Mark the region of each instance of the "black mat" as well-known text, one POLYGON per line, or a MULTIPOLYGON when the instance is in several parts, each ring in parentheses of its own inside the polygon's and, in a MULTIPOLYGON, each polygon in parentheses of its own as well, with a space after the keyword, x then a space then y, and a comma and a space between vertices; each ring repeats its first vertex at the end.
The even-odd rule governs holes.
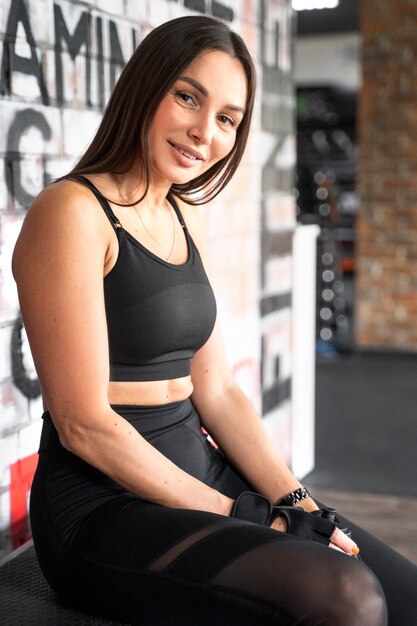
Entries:
POLYGON ((417 497, 417 355, 396 353, 354 353, 323 360, 317 364, 316 411, 316 468, 304 481, 308 486, 342 490, 417 497))
POLYGON ((120 623, 91 615, 65 607, 61 604, 55 594, 48 585, 40 571, 34 550, 33 545, 29 545, 0 567, 0 622, 1 626, 106 626, 127 626, 120 623))

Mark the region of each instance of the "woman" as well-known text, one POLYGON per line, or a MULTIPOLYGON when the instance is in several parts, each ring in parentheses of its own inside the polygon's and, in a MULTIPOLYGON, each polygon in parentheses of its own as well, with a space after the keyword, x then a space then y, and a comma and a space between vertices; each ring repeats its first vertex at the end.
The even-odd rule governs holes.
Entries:
POLYGON ((94 140, 71 174, 46 188, 30 208, 14 251, 13 266, 23 315, 41 385, 45 408, 39 460, 31 495, 31 521, 37 556, 47 580, 66 603, 132 624, 183 626, 288 624, 370 626, 386 624, 385 590, 394 625, 416 623, 416 608, 411 591, 415 567, 362 531, 352 528, 367 567, 354 557, 359 548, 335 523, 331 511, 322 511, 279 458, 251 404, 234 382, 226 362, 216 318, 215 301, 207 276, 200 214, 192 204, 210 199, 228 183, 241 158, 248 134, 254 99, 255 79, 252 61, 242 39, 220 22, 206 17, 185 17, 167 23, 152 31, 139 47, 121 75, 94 140), (219 444, 221 452, 213 447, 201 432, 201 423, 219 444), (298 503, 301 508, 270 506, 284 499, 285 504, 298 503), (395 599, 401 583, 402 607, 395 599))

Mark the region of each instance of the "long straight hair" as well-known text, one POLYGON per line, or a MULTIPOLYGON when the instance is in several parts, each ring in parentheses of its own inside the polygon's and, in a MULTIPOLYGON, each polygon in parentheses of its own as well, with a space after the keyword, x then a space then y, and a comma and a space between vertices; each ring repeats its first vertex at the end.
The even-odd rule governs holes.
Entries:
POLYGON ((214 198, 229 182, 240 162, 246 145, 254 104, 256 81, 255 68, 249 52, 242 38, 221 21, 205 16, 187 16, 168 21, 150 32, 142 41, 122 71, 104 112, 100 125, 91 143, 70 174, 126 173, 138 162, 146 183, 145 192, 137 203, 145 197, 150 183, 148 132, 156 109, 181 72, 202 52, 214 50, 221 51, 240 61, 245 72, 247 83, 247 99, 244 117, 238 127, 235 143, 230 153, 198 177, 183 184, 173 184, 170 191, 190 204, 202 204, 214 198), (190 195, 196 193, 199 199, 191 199, 190 195))

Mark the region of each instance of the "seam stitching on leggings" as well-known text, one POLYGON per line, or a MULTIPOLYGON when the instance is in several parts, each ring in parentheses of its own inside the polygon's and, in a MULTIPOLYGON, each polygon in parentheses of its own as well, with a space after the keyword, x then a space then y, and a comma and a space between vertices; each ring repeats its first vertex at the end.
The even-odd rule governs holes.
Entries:
MULTIPOLYGON (((182 559, 187 558, 187 554, 197 546, 200 547, 211 540, 216 534, 221 532, 226 529, 233 529, 251 526, 255 525, 251 522, 230 518, 230 525, 224 524, 218 528, 217 533, 211 533, 200 539, 197 543, 193 544, 186 550, 183 553, 179 554, 177 558, 164 569, 168 571, 174 568, 182 559)), ((234 554, 227 561, 223 561, 219 568, 222 568, 226 566, 231 562, 237 558, 234 554)), ((275 537, 267 538, 266 544, 273 540, 275 537)), ((215 573, 212 577, 216 575, 215 573)))
MULTIPOLYGON (((228 565, 232 563, 241 557, 251 553, 253 551, 270 543, 274 543, 276 538, 276 537, 272 536, 264 539, 263 541, 242 553, 237 557, 236 556, 230 557, 227 561, 223 562, 219 569, 214 573, 211 576, 208 582, 212 583, 211 582, 218 574, 222 570, 228 567, 228 565)), ((275 532, 277 531, 272 531, 275 532)))
POLYGON ((209 525, 195 532, 172 545, 158 556, 147 564, 147 567, 152 571, 167 571, 172 565, 174 567, 176 560, 186 555, 189 550, 202 543, 206 539, 216 534, 229 525, 230 522, 222 521, 215 524, 209 525), (181 550, 162 568, 158 569, 158 562, 167 558, 167 555, 183 543, 185 543, 204 532, 206 533, 189 545, 181 550))

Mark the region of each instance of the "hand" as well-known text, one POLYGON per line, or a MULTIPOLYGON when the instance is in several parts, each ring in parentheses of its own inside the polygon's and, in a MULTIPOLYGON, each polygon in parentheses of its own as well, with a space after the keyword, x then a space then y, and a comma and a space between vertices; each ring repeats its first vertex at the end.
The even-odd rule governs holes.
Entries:
POLYGON ((276 518, 275 518, 270 526, 270 528, 272 528, 278 531, 283 532, 287 532, 288 530, 288 525, 284 517, 278 517, 276 518))
MULTIPOLYGON (((354 554, 355 555, 359 554, 359 549, 356 543, 350 539, 340 528, 336 528, 331 537, 329 547, 346 553, 350 555, 354 554)), ((316 510, 319 508, 315 502, 312 498, 307 498, 300 502, 299 506, 303 508, 306 511, 310 512, 316 510)))
MULTIPOLYGON (((359 549, 353 540, 345 534, 341 529, 336 527, 331 536, 330 539, 329 547, 333 549, 338 550, 352 556, 359 554, 359 549)), ((281 532, 288 532, 288 524, 286 519, 282 516, 275 518, 270 527, 281 532)), ((319 509, 314 501, 310 497, 298 505, 300 509, 301 507, 308 513, 319 509)))

